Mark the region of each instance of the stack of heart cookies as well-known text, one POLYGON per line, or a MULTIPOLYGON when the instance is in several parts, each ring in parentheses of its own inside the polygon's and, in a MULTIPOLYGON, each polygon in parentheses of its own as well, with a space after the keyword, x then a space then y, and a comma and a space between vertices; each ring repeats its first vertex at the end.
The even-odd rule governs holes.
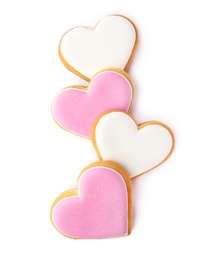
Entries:
POLYGON ((86 239, 96 239, 122 237, 130 234, 132 229, 133 212, 131 179, 146 173, 164 162, 171 154, 174 148, 174 136, 170 128, 161 122, 149 121, 138 125, 131 114, 130 110, 134 96, 134 87, 130 77, 127 73, 137 44, 137 31, 132 21, 122 15, 111 15, 104 18, 92 29, 84 27, 75 27, 66 32, 61 39, 59 46, 59 56, 65 67, 88 82, 88 86, 70 86, 60 91, 53 100, 52 109, 53 118, 60 127, 80 137, 90 139, 100 160, 88 165, 82 170, 77 180, 78 186, 64 192, 55 199, 51 209, 51 220, 55 228, 64 235, 71 238, 86 239))

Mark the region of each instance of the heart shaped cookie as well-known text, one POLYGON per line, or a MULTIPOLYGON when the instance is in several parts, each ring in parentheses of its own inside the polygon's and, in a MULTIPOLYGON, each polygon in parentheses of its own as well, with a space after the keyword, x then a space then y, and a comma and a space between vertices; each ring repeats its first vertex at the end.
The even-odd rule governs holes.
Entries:
POLYGON ((100 116, 94 123, 92 131, 92 141, 98 155, 101 160, 111 160, 121 165, 128 172, 130 177, 132 178, 147 172, 161 164, 170 156, 174 148, 174 136, 169 127, 162 123, 154 121, 150 121, 139 125, 137 125, 131 115, 118 111, 111 111, 100 116))
POLYGON ((71 238, 88 239, 93 239, 112 238, 125 236, 131 233, 132 223, 132 197, 131 182, 127 172, 118 165, 112 162, 104 161, 102 162, 95 162, 86 167, 81 173, 78 180, 78 189, 66 191, 59 196, 52 205, 51 212, 51 220, 55 228, 64 235, 71 238))
POLYGON ((93 30, 85 27, 76 27, 69 30, 62 37, 59 46, 59 56, 64 65, 71 71, 84 79, 88 81, 99 71, 109 68, 117 68, 123 70, 127 70, 132 59, 137 41, 137 33, 134 24, 126 17, 118 15, 112 15, 104 18, 99 22, 93 30))
POLYGON ((115 109, 124 111, 128 111, 130 108, 134 92, 133 86, 129 77, 127 73, 119 70, 107 70, 99 72, 97 75, 96 74, 89 84, 88 87, 76 86, 66 88, 59 92, 55 98, 52 105, 52 114, 54 119, 60 126, 66 130, 83 137, 90 138, 90 134, 92 125, 96 118, 101 114, 107 111, 115 109))

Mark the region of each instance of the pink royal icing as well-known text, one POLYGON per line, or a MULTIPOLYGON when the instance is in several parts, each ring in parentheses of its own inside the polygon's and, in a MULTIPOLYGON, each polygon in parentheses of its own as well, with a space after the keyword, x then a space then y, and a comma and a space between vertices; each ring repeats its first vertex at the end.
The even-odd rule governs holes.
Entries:
POLYGON ((90 138, 90 134, 92 125, 96 118, 101 114, 107 111, 112 110, 117 110, 128 111, 129 107, 130 107, 133 94, 132 84, 123 75, 118 72, 114 71, 103 71, 95 76, 91 81, 89 85, 89 89, 84 89, 76 87, 70 87, 66 88, 60 92, 58 94, 55 98, 52 107, 52 114, 56 122, 62 127, 66 130, 84 137, 90 138))
POLYGON ((92 239, 111 238, 124 236, 128 234, 128 193, 125 181, 117 171, 109 168, 98 166, 99 167, 90 168, 81 175, 79 182, 79 196, 74 196, 65 198, 59 201, 55 206, 52 213, 52 220, 56 228, 63 234, 69 237, 87 239, 92 239))

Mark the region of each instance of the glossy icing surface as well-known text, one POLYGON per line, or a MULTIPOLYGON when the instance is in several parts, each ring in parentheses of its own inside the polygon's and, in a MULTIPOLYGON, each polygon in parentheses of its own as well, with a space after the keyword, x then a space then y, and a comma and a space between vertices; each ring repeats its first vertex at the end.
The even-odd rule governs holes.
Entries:
POLYGON ((148 171, 159 165, 167 159, 173 151, 174 143, 174 136, 170 129, 162 123, 153 121, 142 124, 138 126, 129 114, 122 112, 115 111, 113 112, 106 113, 98 119, 94 127, 93 132, 92 139, 97 152, 100 159, 113 161, 119 164, 128 172, 130 177, 132 178, 148 171))
POLYGON ((67 68, 83 78, 87 80, 91 79, 98 71, 109 68, 117 68, 122 70, 126 70, 131 60, 136 41, 136 30, 132 22, 125 17, 117 15, 112 15, 104 18, 98 23, 94 29, 83 27, 75 27, 64 34, 60 42, 59 49, 59 55, 62 62, 67 68))

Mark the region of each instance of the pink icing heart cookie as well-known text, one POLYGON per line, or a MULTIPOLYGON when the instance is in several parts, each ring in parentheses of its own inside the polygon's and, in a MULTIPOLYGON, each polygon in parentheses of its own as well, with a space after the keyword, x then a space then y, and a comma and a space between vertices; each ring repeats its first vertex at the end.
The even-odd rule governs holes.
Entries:
POLYGON ((131 105, 134 93, 133 85, 130 78, 126 72, 115 69, 102 71, 95 75, 93 79, 89 83, 88 87, 76 86, 69 87, 64 89, 58 93, 53 102, 52 107, 52 114, 55 121, 64 129, 72 133, 79 135, 83 137, 90 138, 91 128, 93 123, 98 116, 103 113, 110 110, 115 110, 128 111, 131 105))
POLYGON ((132 59, 137 42, 137 31, 132 21, 125 17, 120 15, 111 15, 102 19, 93 30, 85 27, 76 27, 69 30, 62 37, 59 46, 59 56, 63 64, 71 71, 86 80, 89 81, 97 72, 107 68, 117 68, 126 71, 128 68, 132 59))
POLYGON ((169 127, 160 122, 154 121, 150 121, 137 125, 135 121, 131 115, 127 113, 119 111, 110 111, 101 115, 100 115, 93 125, 92 134, 92 141, 100 160, 110 160, 115 162, 124 167, 129 174, 130 178, 133 178, 149 171, 166 161, 172 153, 174 148, 174 135, 169 127))
POLYGON ((86 239, 92 239, 113 238, 125 236, 131 234, 132 224, 132 191, 130 178, 125 170, 115 163, 108 161, 104 161, 100 162, 96 162, 89 165, 80 173, 78 180, 78 189, 69 190, 62 193, 58 197, 54 202, 51 209, 51 220, 55 228, 64 235, 71 238, 86 239))

